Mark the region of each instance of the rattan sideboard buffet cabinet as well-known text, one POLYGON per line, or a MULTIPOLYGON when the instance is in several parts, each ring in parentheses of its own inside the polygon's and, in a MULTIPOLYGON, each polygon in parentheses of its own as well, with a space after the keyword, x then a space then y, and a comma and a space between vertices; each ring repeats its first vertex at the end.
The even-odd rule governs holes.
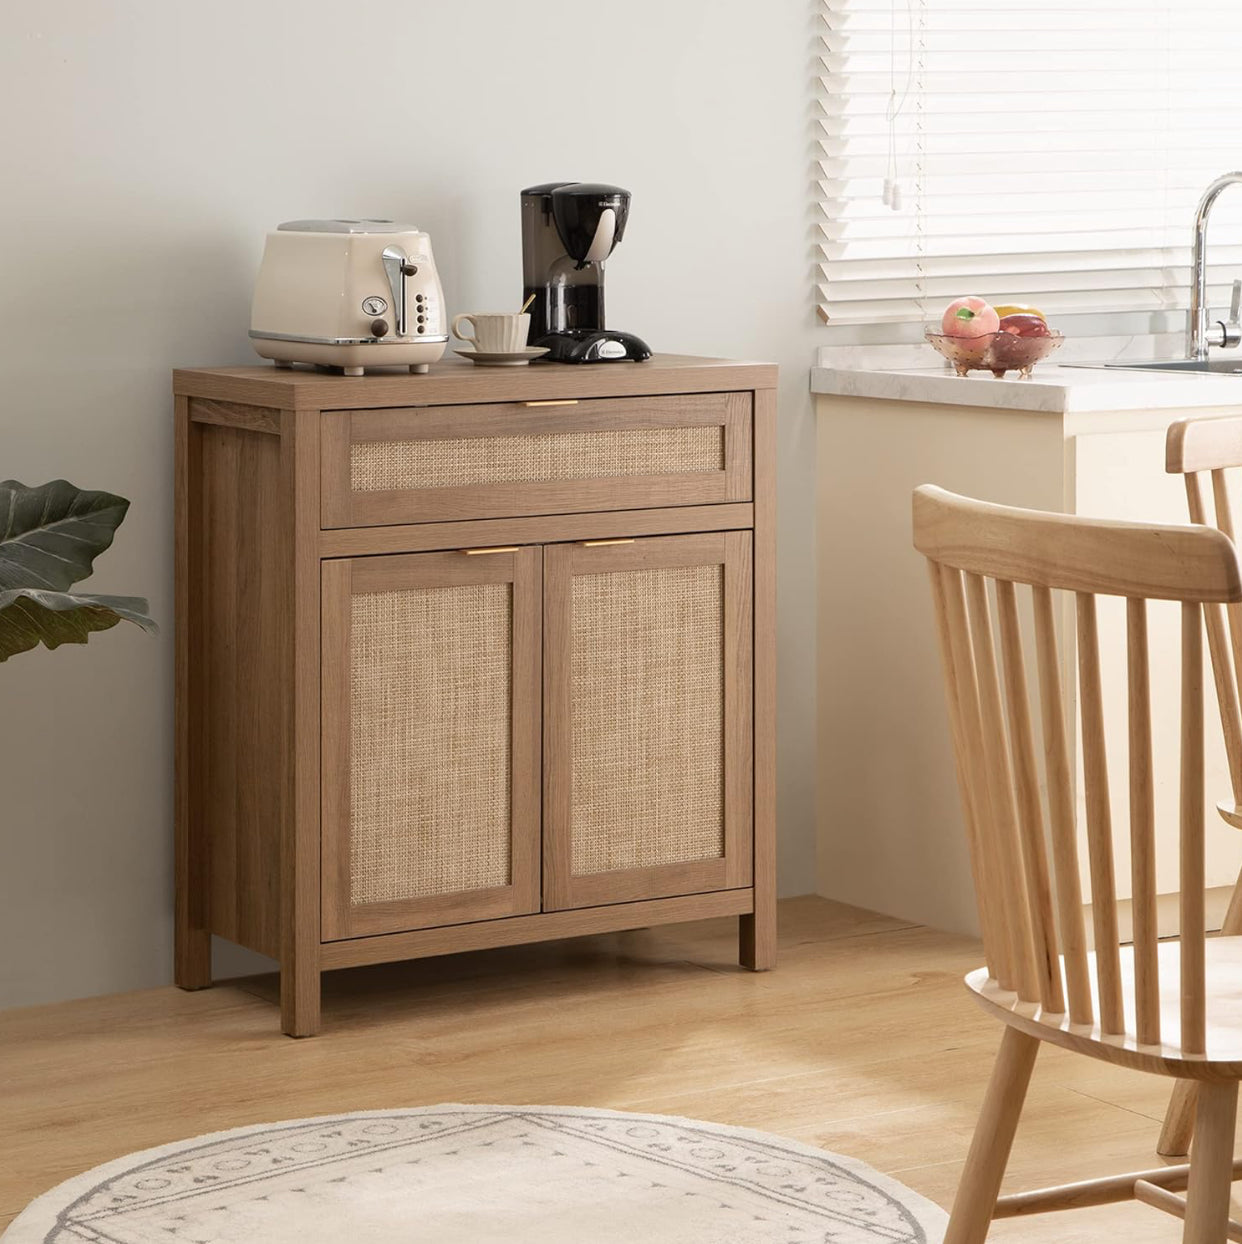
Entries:
POLYGON ((740 917, 740 963, 758 970, 774 964, 775 367, 660 355, 646 363, 482 369, 451 361, 421 375, 338 376, 309 370, 251 367, 176 371, 176 983, 189 990, 210 985, 213 933, 279 961, 283 1031, 301 1037, 318 1030, 320 974, 329 969, 727 915, 740 917))

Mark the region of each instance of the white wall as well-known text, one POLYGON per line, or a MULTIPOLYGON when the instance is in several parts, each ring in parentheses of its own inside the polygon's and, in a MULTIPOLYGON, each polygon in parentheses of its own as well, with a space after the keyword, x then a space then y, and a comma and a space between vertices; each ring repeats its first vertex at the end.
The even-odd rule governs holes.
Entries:
POLYGON ((127 627, 96 636, 87 647, 25 653, 0 668, 0 1006, 156 985, 170 979, 172 562, 169 368, 253 361, 245 335, 250 284, 264 231, 284 218, 342 214, 410 218, 431 233, 451 310, 515 303, 520 287, 518 189, 557 178, 619 182, 635 194, 630 229, 609 270, 609 322, 642 333, 657 349, 775 360, 783 366, 780 454, 780 642, 781 882, 787 894, 814 889, 814 432, 806 379, 816 341, 810 286, 811 77, 814 0, 634 0, 608 5, 569 0, 344 5, 317 0, 214 0, 209 5, 154 0, 67 0, 7 7, 0 53, 0 111, 7 119, 0 215, 0 337, 6 391, 0 404, 0 474, 34 484, 59 475, 132 498, 131 514, 91 582, 92 589, 146 594, 165 631, 155 640, 127 627))

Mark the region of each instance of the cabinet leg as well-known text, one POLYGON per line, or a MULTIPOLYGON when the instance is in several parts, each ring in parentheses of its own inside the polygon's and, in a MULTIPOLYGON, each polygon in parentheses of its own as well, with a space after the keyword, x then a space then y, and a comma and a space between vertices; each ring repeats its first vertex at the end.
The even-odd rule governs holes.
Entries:
POLYGON ((774 968, 776 963, 776 913, 775 902, 757 905, 756 912, 739 916, 739 964, 753 971, 765 971, 774 968))
POLYGON ((200 990, 212 985, 212 939, 207 912, 209 903, 206 891, 207 868, 202 858, 199 838, 191 837, 192 827, 188 810, 183 810, 177 825, 174 906, 174 983, 184 990, 200 990))
POLYGON ((321 1015, 321 982, 318 967, 311 963, 295 963, 281 968, 280 984, 282 1031, 290 1037, 307 1037, 316 1035, 320 1029, 321 1015))
POLYGON ((208 930, 186 927, 179 922, 175 932, 174 963, 174 980, 176 985, 184 990, 198 990, 212 986, 211 945, 211 935, 208 930))

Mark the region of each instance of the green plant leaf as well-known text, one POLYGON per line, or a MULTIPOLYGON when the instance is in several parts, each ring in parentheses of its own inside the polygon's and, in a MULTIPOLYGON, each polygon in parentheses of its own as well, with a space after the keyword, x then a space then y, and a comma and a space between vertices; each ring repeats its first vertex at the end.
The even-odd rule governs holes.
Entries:
POLYGON ((156 623, 146 614, 147 602, 143 598, 54 592, 33 587, 0 591, 0 663, 18 653, 32 649, 41 643, 51 650, 63 643, 86 643, 92 632, 108 629, 123 620, 133 622, 152 634, 158 630, 156 623))
POLYGON ((0 593, 8 589, 39 588, 61 593, 91 574, 94 558, 110 546, 116 529, 124 518, 130 503, 126 499, 106 492, 81 490, 63 479, 30 488, 14 480, 0 481, 0 593))

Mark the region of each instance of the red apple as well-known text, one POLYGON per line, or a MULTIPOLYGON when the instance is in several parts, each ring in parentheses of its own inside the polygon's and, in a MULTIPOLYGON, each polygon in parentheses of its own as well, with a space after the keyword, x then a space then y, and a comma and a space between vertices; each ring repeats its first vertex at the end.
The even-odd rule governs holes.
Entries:
POLYGON ((1000 320, 995 310, 982 298, 970 296, 955 300, 945 311, 942 320, 942 331, 944 335, 960 337, 979 337, 998 331, 1000 320))
POLYGON ((1051 335, 1051 331, 1044 319, 1038 315, 1027 313, 1016 313, 1003 317, 999 322, 1000 331, 1013 334, 1020 337, 1045 337, 1051 335))

